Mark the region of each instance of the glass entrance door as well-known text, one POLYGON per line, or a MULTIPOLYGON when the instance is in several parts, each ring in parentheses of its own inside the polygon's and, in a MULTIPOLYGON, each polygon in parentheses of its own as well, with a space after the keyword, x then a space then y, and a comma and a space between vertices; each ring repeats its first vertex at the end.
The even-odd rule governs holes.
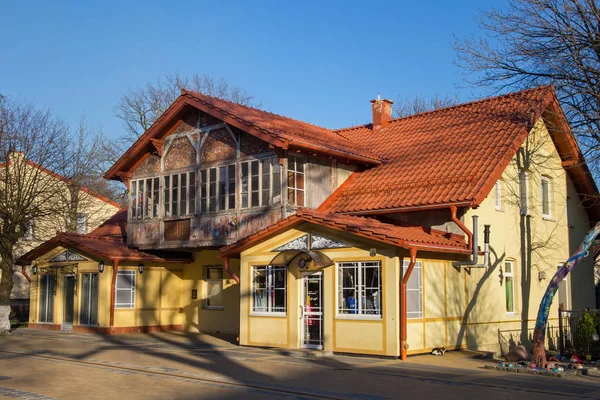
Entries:
POLYGON ((302 273, 302 280, 302 347, 304 348, 323 349, 323 277, 322 272, 316 272, 312 273, 302 273))
POLYGON ((72 329, 74 310, 74 303, 75 287, 76 281, 75 276, 69 275, 64 277, 64 287, 63 296, 64 310, 62 326, 62 330, 70 330, 72 329))
POLYGON ((80 293, 81 300, 79 312, 79 325, 97 325, 98 303, 98 273, 83 273, 81 276, 82 283, 81 284, 81 295, 80 293))

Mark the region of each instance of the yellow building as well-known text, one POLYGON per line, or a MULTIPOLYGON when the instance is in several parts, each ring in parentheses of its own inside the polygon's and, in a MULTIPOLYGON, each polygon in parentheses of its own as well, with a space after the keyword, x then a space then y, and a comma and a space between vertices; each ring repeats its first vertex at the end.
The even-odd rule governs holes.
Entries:
MULTIPOLYGON (((69 187, 70 183, 68 179, 25 158, 22 152, 13 152, 10 156, 11 164, 7 165, 1 163, 0 168, 6 168, 10 174, 12 165, 19 165, 17 174, 22 177, 27 176, 40 181, 39 186, 46 188, 54 194, 52 200, 54 208, 65 212, 37 218, 31 222, 23 236, 17 243, 14 254, 18 257, 22 255, 50 239, 58 232, 64 232, 72 229, 81 234, 86 234, 96 228, 121 208, 119 204, 85 187, 81 188, 76 202, 71 202, 69 187), (69 224, 70 214, 73 214, 74 222, 69 224), (71 205, 71 212, 66 208, 67 204, 71 205)), ((29 301, 30 288, 29 281, 31 274, 31 270, 22 270, 13 274, 13 288, 11 292, 11 305, 17 317, 27 317, 26 312, 29 301)))
MULTIPOLYGON (((38 283, 32 286, 32 322, 37 327, 64 327, 65 290, 72 290, 63 282, 50 297, 48 274, 76 277, 75 284, 73 329, 115 332, 175 329, 238 334, 240 345, 320 349, 327 351, 404 357, 408 354, 427 352, 436 347, 499 350, 499 331, 514 331, 517 341, 528 345, 540 300, 549 280, 600 217, 600 209, 591 199, 599 193, 562 113, 552 87, 542 87, 393 120, 390 100, 372 100, 373 123, 340 130, 330 130, 186 90, 104 176, 123 181, 129 187, 130 207, 120 215, 119 235, 111 234, 111 222, 84 237, 58 236, 21 258, 20 263, 38 266, 38 283), (50 307, 53 311, 52 321, 40 321, 50 307), (88 319, 93 307, 97 319, 88 319), (144 273, 135 272, 141 262, 144 273)), ((595 304, 592 260, 587 260, 573 270, 554 303, 550 326, 560 301, 567 308, 578 309, 595 304)))

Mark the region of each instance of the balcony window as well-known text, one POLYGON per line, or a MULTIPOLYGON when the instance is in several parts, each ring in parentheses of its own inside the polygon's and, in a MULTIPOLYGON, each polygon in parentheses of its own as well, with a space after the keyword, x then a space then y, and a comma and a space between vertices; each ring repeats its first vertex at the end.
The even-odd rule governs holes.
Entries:
POLYGON ((200 184, 201 188, 200 195, 201 212, 213 212, 234 209, 236 205, 235 174, 235 164, 223 166, 208 168, 200 171, 200 184))
POLYGON ((257 207, 281 204, 281 175, 279 161, 277 157, 271 157, 258 160, 247 161, 241 164, 241 178, 242 186, 241 188, 242 208, 257 207))
POLYGON ((188 216, 195 213, 196 209, 195 202, 195 172, 192 171, 168 175, 164 177, 164 217, 188 216))

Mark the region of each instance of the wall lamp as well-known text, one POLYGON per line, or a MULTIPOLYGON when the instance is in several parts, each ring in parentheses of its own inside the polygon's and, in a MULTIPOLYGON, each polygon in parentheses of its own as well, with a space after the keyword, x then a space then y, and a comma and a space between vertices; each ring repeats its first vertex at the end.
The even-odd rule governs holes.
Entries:
POLYGON ((144 265, 143 263, 139 263, 138 268, 139 273, 142 274, 144 271, 144 265))
POLYGON ((38 267, 34 265, 32 268, 33 275, 37 275, 38 269, 38 267))
POLYGON ((105 266, 104 262, 102 261, 100 261, 98 265, 98 271, 101 273, 103 273, 105 266))

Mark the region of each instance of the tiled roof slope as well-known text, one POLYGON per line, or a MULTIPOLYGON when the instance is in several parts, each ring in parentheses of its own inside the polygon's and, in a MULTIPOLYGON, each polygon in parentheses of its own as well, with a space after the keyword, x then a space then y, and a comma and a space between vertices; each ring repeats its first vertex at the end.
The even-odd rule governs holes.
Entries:
POLYGON ((493 185, 516 152, 535 122, 555 97, 553 87, 546 86, 538 88, 473 102, 391 121, 385 128, 375 131, 368 125, 339 130, 338 133, 370 149, 388 160, 385 164, 355 174, 352 180, 338 190, 322 209, 334 212, 359 212, 445 204, 474 205, 483 200, 493 185))
POLYGON ((315 149, 320 149, 326 154, 333 150, 343 154, 363 157, 372 161, 380 162, 381 158, 362 146, 329 129, 261 110, 191 91, 183 91, 181 95, 190 97, 221 113, 224 113, 248 126, 250 130, 259 130, 277 139, 286 141, 293 147, 315 149))
POLYGON ((308 152, 313 152, 330 155, 346 160, 372 165, 382 163, 381 157, 357 143, 351 141, 332 130, 239 104, 209 96, 196 92, 183 90, 182 93, 154 123, 120 158, 103 176, 107 179, 120 179, 121 174, 135 167, 136 163, 147 153, 153 151, 150 139, 161 138, 169 124, 180 117, 182 111, 187 107, 193 107, 203 111, 269 143, 276 148, 285 149, 298 149, 308 152))
POLYGON ((220 250, 223 256, 237 255, 242 251, 283 231, 291 228, 301 223, 306 222, 333 229, 381 242, 405 248, 416 247, 425 250, 453 253, 459 253, 470 254, 463 236, 450 234, 438 230, 417 226, 401 226, 384 223, 372 218, 322 212, 304 208, 296 209, 296 214, 278 222, 220 250))
POLYGON ((121 209, 115 214, 90 233, 90 235, 97 236, 119 238, 125 240, 127 236, 127 207, 121 209))

